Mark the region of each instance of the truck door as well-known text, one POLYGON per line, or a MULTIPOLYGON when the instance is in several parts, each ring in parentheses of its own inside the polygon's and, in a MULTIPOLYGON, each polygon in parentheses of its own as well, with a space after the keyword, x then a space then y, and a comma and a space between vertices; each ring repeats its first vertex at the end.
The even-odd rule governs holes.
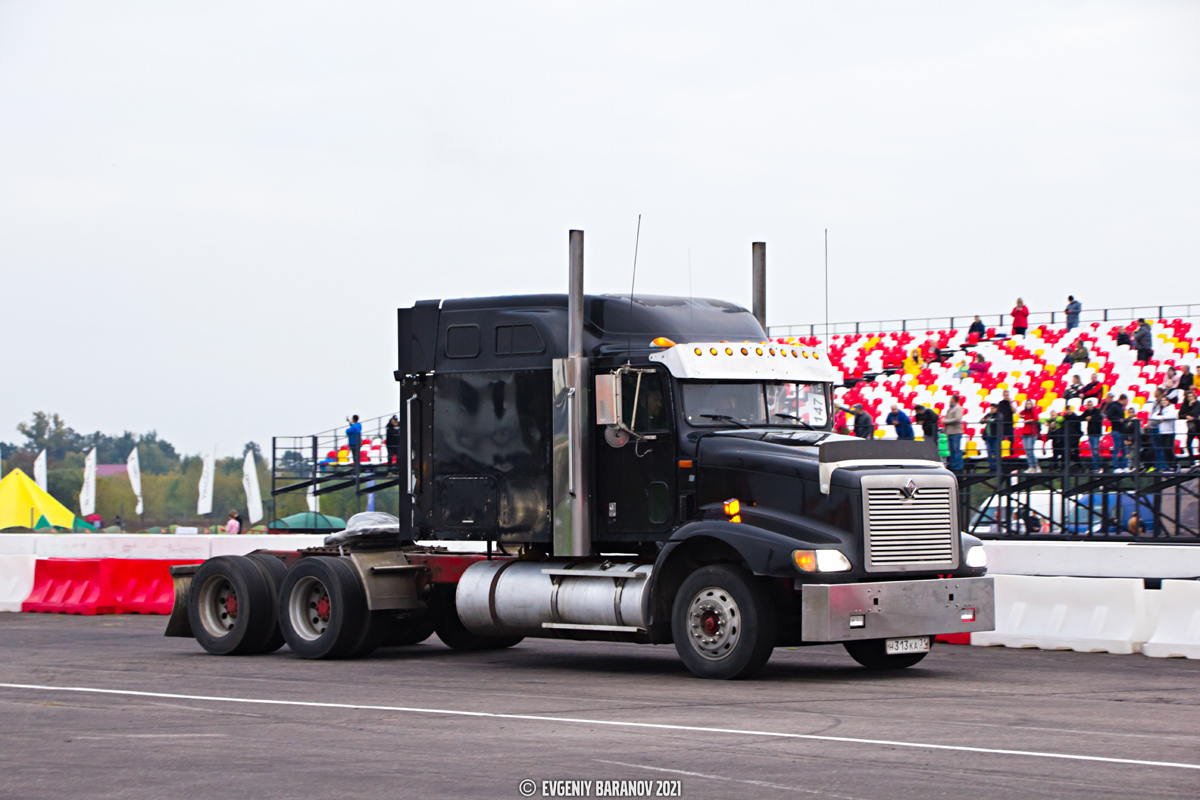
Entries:
POLYGON ((670 530, 674 525, 675 465, 676 454, 674 422, 669 391, 670 383, 660 369, 620 373, 621 419, 633 434, 612 427, 599 429, 593 445, 596 452, 596 513, 598 538, 607 540, 638 541, 652 539, 670 530))

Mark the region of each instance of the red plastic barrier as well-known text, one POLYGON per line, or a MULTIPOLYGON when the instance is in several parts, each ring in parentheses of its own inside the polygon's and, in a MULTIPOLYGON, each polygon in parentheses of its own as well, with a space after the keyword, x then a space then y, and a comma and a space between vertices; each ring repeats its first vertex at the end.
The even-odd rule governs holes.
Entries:
POLYGON ((117 607, 117 613, 159 614, 170 615, 174 601, 174 583, 168 571, 170 566, 184 564, 198 564, 199 560, 132 559, 107 559, 111 562, 109 574, 114 601, 117 607))
POLYGON ((117 613, 118 609, 112 591, 111 574, 113 559, 39 559, 36 563, 33 589, 28 597, 22 604, 22 611, 92 615, 117 613))
POLYGON ((951 644, 963 644, 970 645, 971 641, 969 631, 962 633, 940 634, 935 637, 935 641, 951 644))

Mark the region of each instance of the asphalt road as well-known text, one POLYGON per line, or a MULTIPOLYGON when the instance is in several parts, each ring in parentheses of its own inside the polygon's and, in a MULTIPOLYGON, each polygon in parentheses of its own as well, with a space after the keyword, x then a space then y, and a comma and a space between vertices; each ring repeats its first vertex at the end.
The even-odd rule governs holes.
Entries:
POLYGON ((287 653, 239 658, 208 657, 193 641, 161 637, 165 617, 85 617, 0 613, 0 797, 11 798, 519 798, 521 780, 534 780, 535 797, 543 796, 544 781, 651 781, 626 787, 695 798, 763 797, 894 798, 968 797, 1193 798, 1200 796, 1200 661, 939 645, 917 668, 885 675, 860 669, 839 646, 778 650, 758 679, 739 682, 700 681, 685 671, 671 647, 527 640, 509 651, 461 654, 437 642, 383 651, 357 662, 305 662, 287 653))

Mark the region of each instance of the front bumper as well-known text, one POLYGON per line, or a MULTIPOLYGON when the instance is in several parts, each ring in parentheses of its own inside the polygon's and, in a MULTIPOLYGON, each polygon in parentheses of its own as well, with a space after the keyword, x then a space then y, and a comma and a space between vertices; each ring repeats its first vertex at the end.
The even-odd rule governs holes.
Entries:
POLYGON ((995 617, 993 580, 990 576, 952 579, 913 580, 849 584, 809 584, 797 582, 802 608, 801 637, 804 642, 833 642, 993 630, 995 617), (973 620, 962 619, 973 608, 973 620))

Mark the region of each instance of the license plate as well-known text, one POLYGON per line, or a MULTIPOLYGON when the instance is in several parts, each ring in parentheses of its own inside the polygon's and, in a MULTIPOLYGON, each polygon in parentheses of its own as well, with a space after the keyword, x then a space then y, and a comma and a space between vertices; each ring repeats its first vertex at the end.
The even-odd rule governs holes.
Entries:
POLYGON ((909 637, 907 638, 897 638, 885 640, 885 652, 889 655, 912 653, 929 652, 930 648, 930 637, 909 637))

